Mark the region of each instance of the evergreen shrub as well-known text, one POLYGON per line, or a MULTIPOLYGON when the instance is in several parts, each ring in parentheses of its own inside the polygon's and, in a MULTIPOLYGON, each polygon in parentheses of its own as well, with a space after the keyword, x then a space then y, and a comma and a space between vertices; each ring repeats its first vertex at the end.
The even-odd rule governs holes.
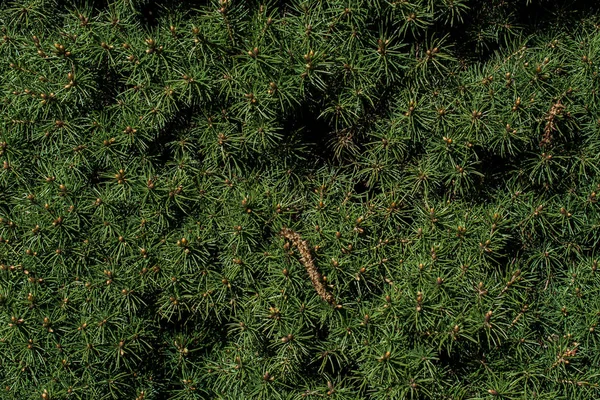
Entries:
POLYGON ((0 399, 484 399, 600 399, 600 274, 598 270, 600 230, 600 115, 599 111, 600 9, 583 1, 537 0, 315 0, 105 1, 3 0, 0 9, 0 399))

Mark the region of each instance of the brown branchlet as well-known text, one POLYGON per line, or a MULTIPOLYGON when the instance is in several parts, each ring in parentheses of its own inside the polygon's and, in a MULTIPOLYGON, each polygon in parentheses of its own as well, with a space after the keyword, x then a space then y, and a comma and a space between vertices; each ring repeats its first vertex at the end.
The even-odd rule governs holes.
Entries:
POLYGON ((546 124, 544 128, 544 134, 540 143, 540 147, 545 147, 551 144, 553 138, 552 133, 557 130, 556 124, 556 120, 557 116, 561 115, 565 107, 559 100, 554 104, 552 106, 546 118, 546 124))
POLYGON ((300 254, 300 261, 305 267, 316 291, 321 298, 327 302, 338 307, 341 307, 336 302, 332 294, 328 291, 321 274, 315 264, 307 241, 303 240, 299 234, 288 228, 283 228, 280 233, 284 238, 290 240, 295 247, 297 247, 300 254))

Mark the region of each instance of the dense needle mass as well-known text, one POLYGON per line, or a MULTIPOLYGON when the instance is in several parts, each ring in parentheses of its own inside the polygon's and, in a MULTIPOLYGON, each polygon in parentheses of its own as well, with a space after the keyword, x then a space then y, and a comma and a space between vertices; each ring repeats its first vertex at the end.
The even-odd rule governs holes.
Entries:
POLYGON ((600 9, 582 0, 220 0, 202 1, 98 0, 0 0, 0 399, 404 399, 600 399, 600 280, 599 273, 600 197, 600 9))

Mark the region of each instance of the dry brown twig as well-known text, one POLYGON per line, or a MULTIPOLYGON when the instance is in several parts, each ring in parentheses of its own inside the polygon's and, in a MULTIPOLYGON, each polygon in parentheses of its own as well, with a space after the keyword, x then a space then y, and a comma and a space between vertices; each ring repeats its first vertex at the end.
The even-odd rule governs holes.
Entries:
POLYGON ((323 281, 323 277, 318 270, 314 262, 308 242, 302 239, 300 235, 294 231, 288 228, 284 228, 279 232, 285 239, 290 240, 295 247, 297 247, 300 254, 300 261, 305 267, 316 291, 322 299, 340 309, 341 305, 337 304, 332 294, 328 291, 326 286, 323 281))
POLYGON ((552 138, 552 132, 556 131, 556 124, 555 119, 561 114, 565 107, 559 100, 553 104, 546 118, 546 124, 544 130, 544 134, 540 144, 541 148, 551 144, 552 138))

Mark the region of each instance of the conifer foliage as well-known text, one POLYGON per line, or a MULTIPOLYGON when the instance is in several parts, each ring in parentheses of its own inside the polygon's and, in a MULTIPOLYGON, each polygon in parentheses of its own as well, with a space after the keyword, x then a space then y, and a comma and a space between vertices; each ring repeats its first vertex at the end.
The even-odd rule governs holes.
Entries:
POLYGON ((113 0, 107 1, 3 0, 0 9, 0 399, 481 399, 591 399, 600 397, 600 253, 600 114, 599 109, 600 11, 583 1, 535 0, 231 0, 189 1, 113 0))

